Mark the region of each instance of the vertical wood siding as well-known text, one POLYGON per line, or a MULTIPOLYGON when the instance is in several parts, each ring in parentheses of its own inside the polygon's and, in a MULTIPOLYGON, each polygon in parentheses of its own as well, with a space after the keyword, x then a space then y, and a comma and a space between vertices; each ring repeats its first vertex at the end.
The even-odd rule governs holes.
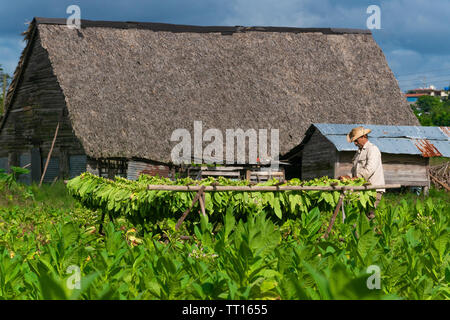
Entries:
POLYGON ((69 175, 70 179, 71 179, 79 175, 87 170, 87 159, 86 155, 71 155, 69 158, 69 168, 70 173, 69 175))
MULTIPOLYGON (((44 183, 52 183, 55 179, 55 178, 59 177, 59 158, 55 157, 51 157, 49 162, 48 165, 45 176, 43 180, 44 183)), ((43 158, 43 164, 45 165, 47 158, 43 158)))
POLYGON ((302 154, 302 166, 301 171, 303 180, 326 176, 332 177, 334 174, 334 163, 336 159, 336 154, 334 145, 330 142, 317 130, 313 134, 308 142, 304 147, 302 154))
MULTIPOLYGON (((29 153, 32 148, 40 148, 41 159, 48 155, 58 121, 60 126, 52 157, 61 158, 62 150, 71 154, 84 154, 84 150, 73 132, 63 93, 54 74, 47 52, 41 45, 38 32, 31 45, 30 57, 23 71, 22 79, 18 85, 10 110, 3 128, 0 133, 0 142, 1 156, 29 153)), ((66 170, 62 175, 68 177, 70 173, 66 170)), ((52 168, 56 168, 56 162, 52 162, 52 168)))
POLYGON ((0 160, 0 169, 6 170, 5 171, 6 173, 9 169, 8 162, 8 157, 1 157, 0 160))
MULTIPOLYGON (((28 151, 28 153, 24 153, 20 154, 19 159, 19 166, 22 167, 23 167, 31 163, 31 155, 28 151)), ((19 177, 18 181, 22 183, 29 184, 31 184, 31 174, 29 171, 29 173, 21 175, 19 177)))

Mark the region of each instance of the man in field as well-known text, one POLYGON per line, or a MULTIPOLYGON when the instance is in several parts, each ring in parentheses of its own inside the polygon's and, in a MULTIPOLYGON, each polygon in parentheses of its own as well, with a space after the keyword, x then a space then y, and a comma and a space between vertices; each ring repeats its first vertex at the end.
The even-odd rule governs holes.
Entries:
MULTIPOLYGON (((356 127, 351 130, 347 137, 348 142, 353 142, 358 148, 353 160, 352 174, 353 178, 363 178, 368 181, 373 185, 385 185, 384 175, 381 157, 381 153, 377 146, 371 143, 368 139, 367 134, 371 132, 371 129, 367 129, 363 127, 356 127)), ((375 209, 380 201, 385 189, 376 189, 377 193, 375 204, 375 209)), ((373 219, 376 216, 373 210, 368 215, 369 220, 373 219)), ((341 176, 339 179, 347 178, 341 176)))

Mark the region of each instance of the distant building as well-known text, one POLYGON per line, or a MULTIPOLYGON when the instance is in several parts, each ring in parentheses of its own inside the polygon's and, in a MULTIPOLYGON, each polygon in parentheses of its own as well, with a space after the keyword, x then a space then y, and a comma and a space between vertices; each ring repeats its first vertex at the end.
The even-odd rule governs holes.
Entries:
POLYGON ((443 89, 444 90, 436 90, 435 86, 431 86, 428 88, 419 88, 411 90, 408 90, 405 95, 407 102, 412 103, 413 103, 417 102, 418 98, 422 96, 429 96, 440 97, 441 100, 448 97, 448 87, 443 89))

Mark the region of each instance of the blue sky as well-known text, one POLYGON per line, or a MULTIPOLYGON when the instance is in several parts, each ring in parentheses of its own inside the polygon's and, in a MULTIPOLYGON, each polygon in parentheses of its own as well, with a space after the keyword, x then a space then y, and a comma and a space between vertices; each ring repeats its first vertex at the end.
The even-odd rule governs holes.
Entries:
POLYGON ((366 12, 369 5, 378 5, 381 10, 381 29, 372 31, 376 41, 383 51, 391 68, 398 80, 402 90, 433 84, 438 88, 450 85, 450 0, 391 0, 387 1, 365 0, 342 0, 338 1, 324 0, 167 0, 160 1, 152 0, 116 0, 112 1, 98 0, 77 1, 73 0, 0 0, 0 63, 9 74, 13 73, 24 45, 21 34, 26 28, 25 23, 31 21, 34 16, 65 18, 69 16, 66 12, 67 6, 75 4, 80 6, 82 19, 99 20, 141 21, 201 25, 218 25, 316 27, 367 28, 366 23, 369 16, 366 12))

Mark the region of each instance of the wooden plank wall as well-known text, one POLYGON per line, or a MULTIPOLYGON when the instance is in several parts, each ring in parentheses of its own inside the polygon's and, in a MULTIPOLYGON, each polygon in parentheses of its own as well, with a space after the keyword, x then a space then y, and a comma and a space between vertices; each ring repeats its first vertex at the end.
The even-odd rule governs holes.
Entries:
POLYGON ((31 153, 33 147, 40 149, 41 159, 47 158, 58 121, 60 121, 60 126, 52 157, 57 159, 60 164, 60 177, 65 178, 69 176, 68 159, 69 155, 84 155, 85 153, 79 141, 74 135, 66 106, 64 96, 55 76, 46 50, 42 48, 38 33, 31 46, 30 58, 25 68, 22 80, 16 90, 16 95, 3 129, 0 133, 0 157, 8 157, 11 165, 18 165, 18 155, 25 153, 31 153))
POLYGON ((317 177, 328 176, 330 177, 334 175, 334 164, 336 157, 336 152, 333 144, 317 130, 312 134, 311 138, 304 147, 302 155, 302 160, 301 175, 303 180, 311 179, 317 177))
POLYGON ((173 173, 170 167, 166 165, 133 160, 128 161, 127 175, 127 179, 132 180, 137 180, 140 174, 147 174, 153 176, 165 177, 169 178, 173 178, 173 173))
MULTIPOLYGON (((382 158, 385 181, 386 184, 401 184, 405 186, 429 186, 428 171, 428 167, 429 159, 416 155, 387 154, 383 153, 382 158)), ((355 152, 339 152, 336 168, 335 177, 342 175, 347 175, 351 176, 352 160, 355 152)))

